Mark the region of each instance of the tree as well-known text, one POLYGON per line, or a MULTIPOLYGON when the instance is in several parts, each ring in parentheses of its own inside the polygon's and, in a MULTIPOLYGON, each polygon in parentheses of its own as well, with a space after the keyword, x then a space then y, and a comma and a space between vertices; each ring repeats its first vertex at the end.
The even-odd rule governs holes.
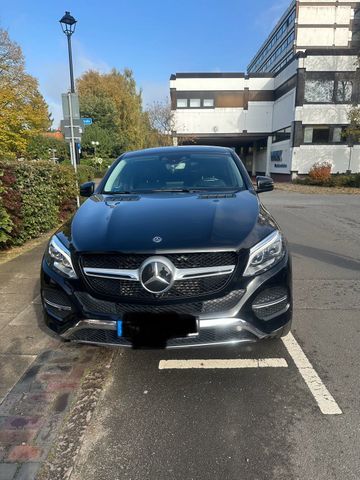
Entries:
POLYGON ((34 136, 47 129, 50 125, 49 115, 47 106, 43 98, 38 89, 38 84, 35 78, 25 72, 24 58, 20 48, 17 44, 11 41, 8 34, 5 30, 0 29, 0 157, 8 157, 12 158, 24 155, 30 140, 34 136))
POLYGON ((158 145, 163 146, 172 145, 172 139, 171 134, 175 127, 174 116, 169 102, 166 100, 161 102, 159 101, 154 102, 148 107, 147 112, 148 117, 151 130, 153 135, 156 139, 158 145))
MULTIPOLYGON (((174 112, 171 108, 170 102, 166 99, 163 101, 155 101, 149 106, 146 112, 148 116, 153 138, 157 145, 162 146, 173 145, 173 133, 176 129, 176 121, 174 112)), ((180 136, 176 135, 178 145, 194 143, 195 138, 191 136, 180 136)))
POLYGON ((64 139, 55 137, 50 135, 50 134, 40 134, 32 137, 29 142, 27 148, 26 157, 30 159, 41 159, 43 160, 52 158, 54 152, 54 156, 61 162, 69 158, 68 151, 68 146, 64 139))
POLYGON ((122 74, 114 68, 110 73, 103 74, 92 70, 85 72, 77 81, 77 87, 79 95, 81 115, 93 118, 94 126, 85 130, 83 141, 83 149, 85 154, 92 155, 91 140, 99 141, 99 149, 103 148, 113 156, 117 156, 127 150, 139 149, 147 146, 148 136, 148 124, 142 110, 141 92, 138 92, 131 70, 126 69, 122 74), (92 138, 95 134, 102 137, 102 141, 98 138, 92 138))

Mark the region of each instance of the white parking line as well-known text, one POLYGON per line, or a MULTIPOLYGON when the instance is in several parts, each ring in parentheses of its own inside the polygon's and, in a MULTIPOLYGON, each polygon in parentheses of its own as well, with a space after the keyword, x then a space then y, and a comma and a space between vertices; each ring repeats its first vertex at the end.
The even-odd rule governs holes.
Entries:
POLYGON ((322 413, 326 415, 337 415, 342 414, 342 412, 338 405, 320 378, 291 332, 287 336, 283 337, 282 340, 288 352, 294 361, 295 364, 315 399, 322 413))
POLYGON ((230 369, 253 368, 271 368, 288 367, 287 361, 283 358, 267 358, 263 359, 215 359, 203 360, 199 359, 185 360, 161 360, 159 363, 159 370, 168 369, 230 369))

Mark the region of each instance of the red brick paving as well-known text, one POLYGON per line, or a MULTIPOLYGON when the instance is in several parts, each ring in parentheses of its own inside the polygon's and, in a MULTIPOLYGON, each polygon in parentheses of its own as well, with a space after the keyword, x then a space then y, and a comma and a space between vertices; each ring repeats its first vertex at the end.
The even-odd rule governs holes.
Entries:
POLYGON ((52 444, 56 439, 63 420, 69 408, 82 379, 87 366, 96 354, 96 349, 89 349, 85 347, 78 347, 60 346, 59 348, 42 352, 0 405, 0 472, 6 472, 10 479, 33 479, 45 459, 52 444))
POLYGON ((13 462, 27 462, 32 461, 30 462, 38 461, 42 454, 43 450, 39 447, 31 445, 18 445, 10 448, 9 452, 6 457, 4 461, 13 462))

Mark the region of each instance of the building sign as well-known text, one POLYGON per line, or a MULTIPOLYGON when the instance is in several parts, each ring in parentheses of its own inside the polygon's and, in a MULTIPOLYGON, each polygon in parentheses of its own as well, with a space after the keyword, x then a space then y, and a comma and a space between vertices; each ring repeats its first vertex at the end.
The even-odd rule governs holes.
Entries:
POLYGON ((283 169, 288 170, 288 163, 286 159, 286 152, 283 151, 285 150, 277 150, 271 152, 272 171, 285 170, 283 169), (285 152, 285 158, 284 160, 283 156, 285 152))

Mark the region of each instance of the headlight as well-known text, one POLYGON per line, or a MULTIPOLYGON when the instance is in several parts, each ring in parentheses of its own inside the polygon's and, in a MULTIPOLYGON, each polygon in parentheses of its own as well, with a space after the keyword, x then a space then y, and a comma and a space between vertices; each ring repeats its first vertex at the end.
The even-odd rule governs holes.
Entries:
POLYGON ((250 249, 250 253, 248 262, 244 272, 243 276, 252 276, 270 269, 280 261, 285 256, 285 248, 281 233, 279 231, 275 231, 256 245, 250 249))
POLYGON ((69 278, 78 278, 72 264, 70 253, 68 249, 62 244, 55 234, 50 241, 45 256, 47 262, 49 266, 57 270, 64 275, 69 278))

